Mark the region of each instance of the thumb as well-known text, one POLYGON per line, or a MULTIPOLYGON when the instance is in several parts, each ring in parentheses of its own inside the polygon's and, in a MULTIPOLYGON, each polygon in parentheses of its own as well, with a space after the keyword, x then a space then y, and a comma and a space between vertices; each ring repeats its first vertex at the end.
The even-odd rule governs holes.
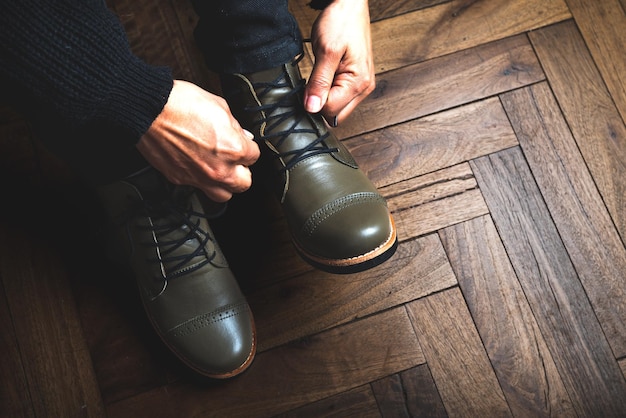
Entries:
POLYGON ((305 90, 304 100, 305 109, 310 113, 319 113, 325 105, 327 101, 330 90, 333 84, 334 78, 341 59, 340 54, 336 58, 332 55, 328 54, 317 58, 305 90))

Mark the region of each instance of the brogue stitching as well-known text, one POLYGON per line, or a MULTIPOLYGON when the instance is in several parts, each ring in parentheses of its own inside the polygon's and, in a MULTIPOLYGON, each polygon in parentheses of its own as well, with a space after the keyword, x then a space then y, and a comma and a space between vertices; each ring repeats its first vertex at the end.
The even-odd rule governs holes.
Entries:
POLYGON ((210 325, 241 314, 242 312, 247 311, 247 303, 238 303, 240 304, 229 305, 217 310, 205 314, 199 315, 183 323, 176 326, 167 332, 174 337, 180 337, 191 334, 210 325))

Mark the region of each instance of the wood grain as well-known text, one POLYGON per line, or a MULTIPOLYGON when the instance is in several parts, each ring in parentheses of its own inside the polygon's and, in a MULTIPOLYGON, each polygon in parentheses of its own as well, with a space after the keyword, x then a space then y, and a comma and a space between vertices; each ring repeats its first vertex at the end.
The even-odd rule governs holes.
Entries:
POLYGON ((42 148, 40 143, 32 137, 29 127, 20 118, 0 126, 2 154, 0 161, 0 186, 6 195, 0 207, 0 295, 5 311, 2 315, 3 339, 7 351, 2 350, 3 357, 15 354, 7 363, 3 360, 1 380, 12 388, 0 394, 3 401, 7 395, 7 407, 18 414, 40 416, 102 416, 104 409, 91 363, 90 355, 84 339, 68 277, 66 264, 74 229, 63 226, 70 218, 80 224, 81 217, 68 210, 67 188, 71 185, 66 167, 42 148))
POLYGON ((452 416, 512 416, 491 365, 483 347, 478 333, 459 289, 454 288, 407 304, 408 311, 426 359, 448 414, 452 416))
POLYGON ((506 114, 497 98, 489 98, 394 126, 355 137, 344 142, 363 170, 378 188, 396 183, 451 166, 484 155, 517 145, 517 139, 511 127, 506 114))
POLYGON ((520 143, 564 244, 615 355, 619 357, 626 355, 626 305, 614 302, 626 300, 626 250, 603 203, 592 178, 555 100, 547 84, 539 84, 529 88, 505 94, 502 99, 520 143))
MULTIPOLYGON (((486 2, 479 2, 464 0, 442 1, 411 1, 393 2, 379 0, 370 2, 370 17, 374 22, 371 27, 371 32, 376 73, 378 74, 481 45, 509 37, 534 29, 568 19, 571 16, 563 0, 541 0, 519 1, 497 0, 486 2), (476 19, 480 19, 480 26, 476 25, 476 19)), ((309 9, 305 0, 290 2, 290 8, 297 20, 305 38, 309 38, 317 12, 309 9)), ((314 59, 310 44, 305 44, 307 59, 300 67, 307 78, 310 73, 314 59)))
POLYGON ((383 417, 447 417, 446 411, 427 365, 421 365, 416 367, 371 383, 372 388, 383 417))
POLYGON ((434 418, 448 416, 442 401, 438 390, 432 377, 430 370, 427 365, 421 365, 402 372, 401 371, 400 375, 407 400, 407 408, 410 416, 415 417, 421 416, 434 418))
POLYGON ((443 227, 455 224, 488 213, 488 209, 478 188, 469 166, 463 164, 405 181, 380 190, 387 199, 397 225, 399 239, 403 240, 433 232, 443 227), (402 194, 393 194, 400 189, 408 190, 402 194))
POLYGON ((378 76, 376 90, 363 101, 345 122, 334 130, 341 139, 404 122, 492 96, 501 92, 537 82, 545 78, 530 44, 524 35, 504 39, 442 57, 415 64, 378 76))
POLYGON ((402 382, 399 373, 370 383, 371 388, 376 399, 380 411, 381 417, 390 416, 406 418, 410 417, 406 404, 407 402, 405 393, 402 386, 402 382))
POLYGON ((622 181, 626 174, 626 127, 604 82, 574 22, 569 21, 561 24, 535 31, 529 34, 531 40, 541 61, 552 89, 580 151, 623 241, 626 241, 626 182, 622 181))
POLYGON ((376 21, 418 10, 425 9, 432 6, 449 2, 452 0, 400 0, 396 1, 382 0, 370 0, 369 3, 371 20, 376 21))
MULTIPOLYGON (((131 275, 105 262, 91 238, 85 219, 94 210, 67 176, 67 169, 49 157, 17 114, 0 107, 0 183, 4 198, 0 211, 0 416, 206 417, 221 416, 623 416, 626 409, 626 355, 624 351, 624 170, 626 131, 624 124, 624 0, 370 0, 378 85, 376 91, 336 131, 384 195, 395 215, 401 240, 397 254, 382 266, 357 275, 331 276, 317 271, 297 257, 277 203, 253 190, 230 201, 227 214, 213 222, 227 256, 251 303, 259 327, 261 350, 252 367, 241 376, 224 382, 207 382, 191 374, 159 341, 145 318, 131 275)), ((217 79, 206 68, 192 36, 197 17, 189 0, 146 1, 108 0, 127 30, 133 51, 149 63, 170 66, 175 75, 219 93, 217 79)), ((306 34, 316 15, 303 0, 288 2, 306 34)), ((313 63, 309 44, 302 65, 306 75, 313 63)))
MULTIPOLYGON (((437 4, 445 3, 452 0, 401 0, 397 1, 379 0, 369 0, 370 21, 374 21, 381 20, 409 12, 427 8, 437 4)), ((293 0, 289 1, 289 9, 296 19, 305 38, 310 36, 310 31, 313 24, 320 12, 309 7, 310 0, 293 0)))
POLYGON ((259 350, 262 351, 355 319, 376 313, 455 285, 456 281, 439 240, 436 236, 430 235, 401 244, 390 262, 365 272, 351 275, 333 275, 319 271, 315 271, 277 284, 248 295, 249 302, 255 315, 257 325, 259 350), (289 313, 298 312, 295 316, 289 313))
POLYGON ((520 150, 515 148, 474 160, 471 164, 513 267, 568 393, 577 414, 591 416, 619 416, 626 408, 626 383, 618 368, 613 354, 563 243, 531 173, 520 150))
POLYGON ((493 223, 489 215, 443 229, 439 233, 472 316, 511 410, 514 416, 573 416, 571 402, 540 331, 493 223))
POLYGON ((623 52, 626 45, 626 31, 622 30, 626 27, 626 9, 623 4, 616 0, 589 1, 579 0, 566 0, 567 4, 581 31, 586 43, 620 113, 623 120, 626 120, 626 56, 623 52))
POLYGON ((207 68, 205 58, 195 42, 194 33, 195 28, 199 19, 190 0, 168 0, 172 4, 171 9, 165 7, 162 12, 171 11, 167 16, 171 26, 175 27, 177 21, 178 27, 178 36, 180 39, 180 49, 179 53, 184 58, 180 61, 185 63, 186 71, 188 76, 187 80, 192 81, 210 92, 221 95, 221 85, 218 74, 212 72, 207 68))
POLYGON ((286 413, 276 415, 275 418, 314 418, 323 417, 336 418, 353 417, 374 418, 381 417, 377 403, 371 389, 368 385, 365 385, 332 397, 318 401, 313 403, 286 413))
POLYGON ((373 23, 371 29, 376 72, 380 73, 485 44, 497 40, 503 39, 543 26, 564 20, 571 16, 563 0, 537 0, 521 1, 495 0, 484 2, 458 0, 373 23))
POLYGON ((298 342, 265 352, 257 356, 254 367, 250 368, 244 375, 219 385, 204 387, 184 381, 174 383, 110 405, 107 410, 108 414, 119 418, 143 416, 159 417, 176 416, 249 416, 252 410, 256 416, 272 416, 359 387, 369 382, 423 363, 424 359, 405 309, 400 307, 316 335, 312 335, 298 342))
MULTIPOLYGON (((0 362, 0 416, 13 417, 34 417, 35 413, 32 403, 31 395, 29 391, 23 364, 13 323, 8 306, 4 288, 0 281, 0 351, 2 355, 0 362)), ((4 227, 0 231, 1 234, 4 227)))
POLYGON ((84 341, 73 298, 62 263, 51 247, 40 242, 17 225, 8 226, 5 222, 0 237, 0 250, 4 256, 0 259, 0 271, 21 356, 26 360, 23 366, 35 416, 103 416, 103 406, 88 349, 84 341), (33 259, 39 260, 34 264, 30 264, 33 259))
POLYGON ((99 262, 103 266, 95 273, 88 265, 82 264, 79 270, 86 273, 79 275, 72 285, 78 302, 78 310, 83 326, 85 338, 90 350, 92 361, 104 403, 108 404, 159 386, 168 383, 167 374, 180 374, 181 367, 163 345, 146 317, 137 289, 135 278, 128 272, 105 263, 94 257, 92 265, 99 262))

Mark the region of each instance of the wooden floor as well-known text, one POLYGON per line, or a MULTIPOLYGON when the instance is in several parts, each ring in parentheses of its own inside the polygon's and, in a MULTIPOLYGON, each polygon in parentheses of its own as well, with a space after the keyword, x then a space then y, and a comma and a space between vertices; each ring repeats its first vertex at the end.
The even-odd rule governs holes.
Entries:
MULTIPOLYGON (((107 263, 97 248, 91 224, 93 208, 71 174, 31 140, 22 122, 9 112, 0 112, 1 182, 3 198, 0 227, 0 416, 221 417, 311 416, 362 417, 455 416, 478 417, 626 417, 626 0, 370 0, 378 88, 337 132, 389 202, 398 225, 400 244, 396 255, 382 266, 360 274, 339 276, 317 272, 296 257, 276 204, 258 189, 237 198, 215 228, 252 307, 258 326, 259 354, 247 373, 227 382, 206 382, 187 372, 157 340, 143 314, 131 277, 107 263)), ((186 0, 110 0, 125 25, 135 51, 151 63, 173 66, 176 75, 214 90, 215 80, 205 69, 191 39, 195 15, 186 0)), ((314 16, 300 0, 290 3, 306 36, 314 16)))

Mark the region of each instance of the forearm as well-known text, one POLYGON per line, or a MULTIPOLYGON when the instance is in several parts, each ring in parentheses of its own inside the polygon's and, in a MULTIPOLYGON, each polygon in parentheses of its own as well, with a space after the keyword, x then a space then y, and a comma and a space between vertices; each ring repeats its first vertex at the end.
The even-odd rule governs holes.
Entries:
POLYGON ((3 12, 0 17, 0 73, 3 101, 8 101, 28 117, 37 118, 37 114, 46 113, 60 119, 69 127, 83 127, 92 123, 117 125, 129 133, 129 138, 139 139, 163 108, 172 87, 172 77, 169 69, 150 66, 141 61, 131 53, 124 31, 118 20, 101 0, 9 0, 3 2, 3 12))

